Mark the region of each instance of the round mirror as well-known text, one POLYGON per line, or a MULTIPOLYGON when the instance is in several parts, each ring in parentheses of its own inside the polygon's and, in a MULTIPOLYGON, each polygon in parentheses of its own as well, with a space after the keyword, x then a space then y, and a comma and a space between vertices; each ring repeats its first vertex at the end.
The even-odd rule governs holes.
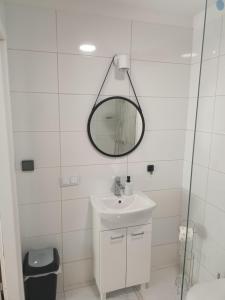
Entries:
POLYGON ((143 115, 139 107, 131 100, 120 96, 113 96, 115 97, 110 97, 103 100, 94 107, 89 117, 88 124, 88 135, 91 142, 98 151, 108 156, 117 157, 126 155, 136 149, 143 137, 145 129, 145 124, 143 115))

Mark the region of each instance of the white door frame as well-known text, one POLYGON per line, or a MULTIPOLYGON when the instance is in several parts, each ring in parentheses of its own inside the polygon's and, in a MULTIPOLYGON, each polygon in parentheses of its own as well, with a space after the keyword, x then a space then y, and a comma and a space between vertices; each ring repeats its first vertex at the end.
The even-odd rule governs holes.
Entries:
POLYGON ((8 71, 6 38, 3 26, 0 19, 0 224, 0 256, 2 269, 4 296, 5 294, 5 300, 24 300, 24 294, 22 270, 22 261, 18 209, 17 199, 16 180, 14 157, 13 137, 10 98, 8 76, 8 71))

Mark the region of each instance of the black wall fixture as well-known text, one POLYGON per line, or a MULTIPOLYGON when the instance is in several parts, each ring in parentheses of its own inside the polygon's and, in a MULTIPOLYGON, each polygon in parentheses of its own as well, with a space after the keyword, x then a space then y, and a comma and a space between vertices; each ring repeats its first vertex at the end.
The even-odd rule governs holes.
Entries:
POLYGON ((23 160, 21 163, 21 167, 22 171, 26 172, 33 171, 34 171, 34 160, 23 160))

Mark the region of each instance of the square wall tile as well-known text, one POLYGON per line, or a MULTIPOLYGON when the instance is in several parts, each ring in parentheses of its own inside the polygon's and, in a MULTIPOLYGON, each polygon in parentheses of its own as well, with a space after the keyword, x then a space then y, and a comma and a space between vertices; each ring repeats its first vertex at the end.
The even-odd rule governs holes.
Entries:
POLYGON ((61 202, 51 202, 53 203, 36 204, 32 204, 20 205, 19 209, 20 213, 20 217, 21 231, 22 237, 31 237, 45 235, 49 235, 56 234, 61 232, 61 202))
POLYGON ((10 87, 12 91, 29 92, 43 92, 56 93, 58 92, 57 69, 57 54, 53 53, 22 51, 9 50, 9 67, 10 87))
POLYGON ((201 259, 201 264, 205 266, 208 271, 216 278, 218 273, 224 274, 225 254, 225 250, 218 245, 214 240, 209 237, 204 240, 203 245, 201 259))
POLYGON ((61 135, 61 160, 62 166, 88 165, 93 164, 108 164, 125 162, 125 158, 111 158, 104 155, 97 151, 94 147, 89 140, 86 132, 63 132, 61 135))
POLYGON ((189 130, 194 130, 195 123, 196 111, 197 102, 197 98, 189 98, 188 105, 187 114, 186 129, 189 130))
POLYGON ((188 97, 188 89, 189 75, 190 68, 188 65, 153 62, 140 61, 132 60, 132 75, 137 94, 141 96, 146 96, 169 97, 188 97))
POLYGON ((60 110, 61 126, 61 130, 64 131, 85 131, 87 130, 87 126, 88 118, 90 114, 96 98, 96 96, 88 95, 62 95, 61 93, 60 98, 60 110))
POLYGON ((197 226, 199 225, 203 227, 204 225, 204 221, 205 205, 205 201, 200 198, 196 197, 195 195, 191 195, 190 208, 190 220, 196 224, 197 226))
POLYGON ((191 52, 192 40, 192 31, 193 30, 176 26, 171 26, 163 24, 159 24, 139 22, 133 22, 132 33, 132 58, 144 60, 165 61, 180 63, 189 63, 190 57, 189 59, 181 57, 183 54, 191 52))
POLYGON ((203 166, 207 167, 209 164, 210 149, 211 141, 211 137, 210 133, 198 132, 197 131, 196 136, 195 143, 194 162, 203 166))
POLYGON ((224 55, 225 53, 225 24, 224 15, 222 18, 222 25, 221 32, 222 30, 221 38, 220 53, 222 55, 224 55))
POLYGON ((195 63, 190 66, 190 70, 189 85, 189 97, 196 98, 197 98, 198 94, 199 85, 200 69, 200 63, 195 63))
POLYGON ((186 129, 186 123, 188 103, 188 99, 180 98, 182 99, 168 98, 141 97, 139 100, 145 118, 146 126, 146 130, 167 130, 186 129))
POLYGON ((200 62, 202 49, 203 30, 204 21, 202 17, 202 19, 198 24, 194 24, 196 23, 194 19, 193 22, 193 28, 192 45, 192 53, 195 53, 195 56, 192 57, 191 62, 192 64, 200 62))
MULTIPOLYGON (((59 87, 60 93, 73 94, 90 94, 94 95, 98 93, 111 60, 111 59, 100 57, 94 57, 78 55, 59 54, 59 87)), ((102 94, 109 95, 121 94, 122 95, 129 95, 129 85, 128 80, 122 73, 118 71, 113 66, 102 90, 102 94)))
POLYGON ((208 187, 207 194, 207 202, 225 211, 225 203, 224 199, 225 191, 225 174, 220 172, 215 172, 217 171, 210 170, 209 173, 208 184, 207 189, 208 187))
POLYGON ((81 199, 70 200, 64 201, 62 204, 62 212, 63 232, 68 232, 83 229, 88 229, 92 228, 92 210, 89 198, 79 198, 81 199))
POLYGON ((58 26, 58 48, 60 52, 80 54, 86 54, 78 48, 83 44, 92 44, 96 46, 96 50, 91 55, 111 57, 118 53, 129 53, 130 49, 131 35, 131 22, 127 20, 118 19, 102 16, 87 15, 58 12, 57 20, 58 26))
POLYGON ((6 22, 8 37, 8 47, 14 49, 30 50, 49 51, 56 51, 56 18, 54 10, 48 9, 43 9, 35 7, 31 7, 12 4, 7 4, 6 9, 6 22))
POLYGON ((23 237, 22 244, 22 251, 24 256, 29 250, 36 250, 40 249, 51 248, 51 247, 56 248, 59 252, 60 258, 62 255, 62 241, 61 234, 57 234, 53 235, 48 235, 33 237, 23 237))
POLYGON ((214 136, 213 134, 212 143, 211 153, 210 166, 211 168, 218 171, 225 172, 225 162, 224 158, 225 148, 225 136, 223 135, 219 135, 215 134, 214 136))
POLYGON ((17 187, 18 197, 19 203, 31 203, 50 202, 59 201, 61 200, 60 183, 60 168, 41 168, 35 170, 32 172, 27 172, 17 171, 16 175, 17 183, 17 187))
POLYGON ((197 165, 194 165, 193 169, 192 188, 192 193, 200 198, 204 200, 206 196, 207 184, 208 169, 206 167, 202 167, 197 165))
POLYGON ((223 233, 225 229, 225 212, 209 204, 206 205, 205 218, 205 224, 206 236, 209 237, 213 237, 213 239, 218 245, 224 249, 225 247, 225 242, 223 238, 221 238, 221 233, 223 233))
POLYGON ((163 245, 168 244, 177 243, 178 239, 178 229, 180 221, 180 217, 170 217, 168 218, 163 218, 155 219, 153 220, 152 237, 152 245, 154 246, 159 245, 163 245))
POLYGON ((198 282, 201 283, 209 282, 214 280, 217 278, 213 277, 213 275, 202 265, 199 266, 199 271, 198 282))
POLYGON ((203 98, 199 98, 198 116, 197 123, 197 130, 202 131, 212 132, 213 120, 214 108, 215 98, 213 97, 201 97, 203 98))
POLYGON ((191 162, 185 160, 183 164, 183 168, 182 185, 182 189, 183 187, 182 191, 185 193, 187 191, 189 191, 190 184, 191 168, 191 162))
POLYGON ((184 147, 185 131, 146 131, 142 142, 136 150, 128 156, 129 162, 161 160, 170 160, 183 159, 184 153, 184 147))
POLYGON ((220 15, 218 13, 218 17, 206 22, 206 28, 204 44, 204 50, 203 54, 205 59, 216 57, 219 55, 219 50, 221 33, 221 29, 222 19, 220 15))
POLYGON ((162 190, 158 191, 155 191, 147 192, 147 195, 155 202, 156 202, 157 206, 153 212, 153 218, 161 218, 168 217, 177 216, 181 214, 181 202, 182 198, 181 190, 162 190))
POLYGON ((92 259, 88 259, 86 260, 82 260, 68 263, 64 264, 64 289, 66 290, 79 287, 86 285, 90 285, 91 282, 92 284, 93 278, 93 263, 92 259))
POLYGON ((178 244, 177 243, 165 245, 156 246, 152 247, 152 269, 154 270, 161 269, 164 267, 166 267, 179 264, 178 263, 178 244))
POLYGON ((225 73, 225 56, 220 56, 218 63, 218 78, 216 94, 219 95, 225 95, 224 79, 225 73))
POLYGON ((165 189, 175 189, 181 187, 182 179, 183 161, 157 161, 155 162, 149 162, 129 163, 128 168, 128 174, 130 175, 134 185, 134 189, 143 191, 147 191, 165 189), (155 164, 155 170, 153 175, 147 172, 147 164, 155 164))
POLYGON ((13 127, 14 131, 59 131, 59 119, 58 98, 58 94, 51 94, 29 93, 11 93, 12 108, 13 120, 13 127))
POLYGON ((215 108, 214 119, 214 123, 213 130, 218 133, 225 133, 225 120, 224 116, 225 104, 225 96, 217 96, 215 102, 215 108))
MULTIPOLYGON (((217 79, 218 59, 216 58, 212 59, 203 61, 202 68, 201 76, 200 89, 200 96, 214 96, 216 91, 217 79)), ((222 68, 221 71, 222 73, 222 68)))
POLYGON ((63 250, 64 248, 63 255, 63 259, 64 263, 73 261, 78 260, 92 258, 93 255, 92 250, 92 244, 93 246, 92 237, 92 229, 90 230, 80 230, 72 232, 64 233, 63 236, 63 250))
POLYGON ((54 167, 59 166, 60 161, 59 144, 59 134, 51 132, 45 133, 34 133, 25 132, 21 133, 14 133, 15 148, 15 152, 16 168, 21 169, 21 160, 34 159, 35 168, 48 167, 54 167))
POLYGON ((193 147, 194 135, 194 131, 192 130, 188 130, 186 131, 185 140, 184 155, 184 159, 189 162, 191 162, 193 153, 193 147))
POLYGON ((114 164, 112 165, 108 164, 106 165, 95 165, 91 166, 71 167, 62 167, 62 176, 72 176, 77 175, 80 177, 80 181, 79 186, 62 188, 62 197, 64 200, 68 199, 72 199, 82 197, 90 197, 90 195, 99 195, 108 194, 111 190, 115 176, 120 176, 125 179, 125 177, 127 174, 127 169, 126 164, 114 164))

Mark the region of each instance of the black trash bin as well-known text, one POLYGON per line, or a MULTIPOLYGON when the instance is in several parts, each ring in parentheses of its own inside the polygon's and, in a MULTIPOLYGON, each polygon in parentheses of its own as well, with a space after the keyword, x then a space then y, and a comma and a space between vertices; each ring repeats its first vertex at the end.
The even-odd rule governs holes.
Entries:
POLYGON ((59 270, 60 261, 59 256, 57 249, 53 248, 38 250, 32 250, 28 252, 25 256, 23 266, 23 271, 25 278, 25 292, 26 300, 56 300, 57 278, 57 274, 59 270))

